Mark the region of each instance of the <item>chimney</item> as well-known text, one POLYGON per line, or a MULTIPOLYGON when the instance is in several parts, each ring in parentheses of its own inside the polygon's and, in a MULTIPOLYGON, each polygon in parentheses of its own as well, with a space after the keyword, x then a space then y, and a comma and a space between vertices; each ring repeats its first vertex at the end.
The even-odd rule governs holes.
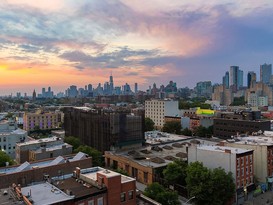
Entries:
POLYGON ((78 167, 76 167, 76 178, 79 178, 80 177, 80 173, 81 169, 78 167))
POLYGON ((225 149, 225 153, 227 153, 231 154, 231 150, 227 149, 225 149))

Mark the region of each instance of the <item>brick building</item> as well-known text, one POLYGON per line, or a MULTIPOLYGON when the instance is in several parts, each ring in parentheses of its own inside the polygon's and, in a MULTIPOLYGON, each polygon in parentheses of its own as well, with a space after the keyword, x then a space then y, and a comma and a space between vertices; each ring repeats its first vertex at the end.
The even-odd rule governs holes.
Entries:
POLYGON ((76 167, 72 174, 68 174, 62 177, 63 178, 57 177, 51 178, 50 182, 45 182, 38 184, 32 185, 22 188, 14 184, 10 190, 15 195, 29 205, 36 204, 51 204, 58 205, 56 204, 73 205, 136 205, 136 183, 135 179, 122 175, 121 174, 98 167, 83 169, 76 167))
POLYGON ((214 119, 213 127, 214 131, 213 132, 215 137, 223 138, 225 139, 229 138, 238 134, 250 134, 253 132, 269 130, 271 129, 271 124, 269 120, 261 120, 261 112, 259 111, 243 111, 239 112, 219 112, 217 118, 214 119))
POLYGON ((0 169, 0 188, 4 188, 9 187, 12 183, 21 184, 21 186, 25 186, 33 182, 40 181, 44 181, 45 177, 62 176, 65 174, 71 173, 76 167, 85 168, 92 166, 92 158, 86 156, 86 154, 80 152, 76 155, 72 155, 64 157, 60 156, 54 159, 49 159, 40 161, 33 163, 26 162, 20 165, 8 167, 0 169))
POLYGON ((32 131, 38 128, 42 130, 46 130, 59 128, 62 118, 62 113, 60 112, 45 112, 41 110, 40 110, 35 113, 29 113, 25 112, 24 115, 23 120, 24 124, 23 125, 23 129, 27 131, 32 131))
POLYGON ((131 113, 127 111, 122 110, 102 109, 92 109, 85 107, 76 107, 72 108, 66 108, 64 112, 65 112, 65 118, 64 127, 66 136, 75 136, 79 138, 81 142, 85 144, 93 147, 103 152, 104 151, 112 149, 121 149, 130 147, 141 146, 144 141, 144 118, 140 116, 131 115, 131 113))
POLYGON ((231 172, 233 177, 236 188, 237 197, 236 198, 238 204, 242 203, 245 198, 250 200, 253 196, 253 192, 255 188, 254 181, 254 169, 253 154, 253 150, 238 148, 222 146, 218 146, 204 145, 200 144, 195 146, 190 146, 188 149, 188 161, 189 163, 198 161, 203 163, 204 166, 212 169, 216 168, 221 167, 227 172, 231 172))
POLYGON ((72 146, 66 143, 64 143, 63 139, 58 137, 53 137, 49 138, 45 138, 37 140, 31 140, 26 142, 18 143, 16 145, 15 149, 16 157, 15 159, 18 164, 22 163, 26 161, 33 161, 57 157, 59 156, 72 154, 72 146))

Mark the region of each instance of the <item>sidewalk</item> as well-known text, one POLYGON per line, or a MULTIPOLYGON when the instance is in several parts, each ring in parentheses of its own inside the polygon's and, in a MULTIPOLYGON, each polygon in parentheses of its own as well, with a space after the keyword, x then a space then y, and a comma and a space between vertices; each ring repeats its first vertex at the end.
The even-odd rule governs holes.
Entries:
POLYGON ((253 201, 247 201, 243 204, 246 205, 273 205, 273 193, 272 191, 269 191, 265 192, 265 193, 253 198, 253 201))

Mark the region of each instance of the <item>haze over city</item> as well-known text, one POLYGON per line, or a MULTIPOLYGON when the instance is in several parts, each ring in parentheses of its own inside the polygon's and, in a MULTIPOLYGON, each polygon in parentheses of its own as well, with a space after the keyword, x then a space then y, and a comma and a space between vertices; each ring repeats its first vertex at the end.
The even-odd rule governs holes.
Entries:
POLYGON ((120 85, 126 83, 132 84, 138 82, 140 89, 145 89, 154 83, 161 84, 166 84, 171 80, 177 82, 178 87, 188 86, 192 87, 199 81, 210 80, 214 83, 220 83, 225 72, 232 65, 238 65, 243 71, 259 71, 259 65, 265 63, 272 63, 273 39, 272 40, 273 31, 271 26, 273 18, 272 14, 273 4, 269 1, 211 1, 207 2, 197 1, 130 0, 110 1, 69 1, 65 0, 47 1, 17 0, 3 0, 0 5, 0 95, 5 95, 19 91, 31 93, 35 87, 38 91, 43 87, 52 86, 56 91, 60 91, 73 84, 81 86, 91 83, 95 86, 100 82, 105 82, 112 71, 116 84, 120 85))

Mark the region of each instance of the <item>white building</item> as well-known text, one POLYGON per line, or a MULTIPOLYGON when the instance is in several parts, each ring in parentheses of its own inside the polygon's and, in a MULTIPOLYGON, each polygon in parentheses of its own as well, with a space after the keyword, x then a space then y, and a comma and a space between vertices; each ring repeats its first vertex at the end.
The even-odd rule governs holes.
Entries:
POLYGON ((7 153, 10 157, 14 159, 15 157, 15 153, 16 143, 19 142, 25 142, 23 141, 27 140, 27 131, 17 128, 17 125, 13 122, 8 121, 6 120, 2 120, 4 121, 0 121, 0 150, 1 150, 7 153))
MULTIPOLYGON (((198 161, 203 163, 205 167, 212 169, 222 167, 227 173, 231 172, 236 186, 237 200, 241 203, 244 197, 244 190, 252 191, 253 187, 253 179, 254 175, 253 164, 253 150, 249 149, 244 149, 231 147, 204 145, 200 144, 198 145, 193 145, 188 147, 188 161, 189 163, 198 161)), ((247 196, 252 198, 252 195, 247 196)))
POLYGON ((238 137, 234 140, 229 140, 224 144, 227 146, 238 148, 250 149, 254 150, 254 172, 256 177, 259 182, 264 182, 262 183, 270 182, 272 187, 273 183, 273 140, 272 136, 269 135, 273 133, 273 132, 268 131, 264 133, 268 136, 262 135, 258 136, 238 137), (265 133, 270 133, 268 134, 265 133))
POLYGON ((165 116, 173 116, 171 117, 179 116, 178 101, 168 100, 161 100, 153 99, 151 100, 145 101, 145 117, 152 119, 155 124, 156 127, 158 128, 162 128, 165 122, 164 120, 165 116))

